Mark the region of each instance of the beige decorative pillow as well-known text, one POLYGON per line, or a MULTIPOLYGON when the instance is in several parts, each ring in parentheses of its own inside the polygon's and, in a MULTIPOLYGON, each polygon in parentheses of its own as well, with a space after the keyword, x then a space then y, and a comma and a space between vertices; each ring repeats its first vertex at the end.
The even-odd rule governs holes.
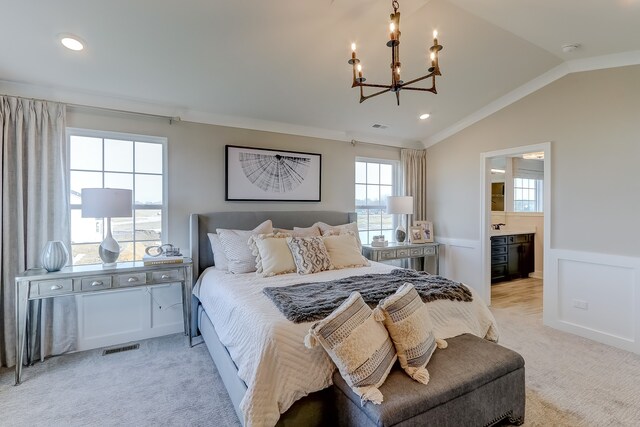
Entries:
POLYGON ((286 240, 290 236, 287 234, 278 234, 271 233, 267 234, 254 235, 250 237, 249 244, 256 261, 256 273, 264 277, 268 277, 280 274, 292 273, 296 271, 296 266, 286 240))
POLYGON ((309 349, 320 343, 338 368, 341 375, 356 394, 360 396, 362 406, 367 400, 379 405, 383 400, 383 396, 378 388, 383 384, 396 360, 396 353, 387 331, 382 324, 374 320, 373 313, 364 301, 358 292, 353 292, 348 299, 326 318, 313 325, 305 339, 305 344, 309 349))
POLYGON ((217 269, 228 270, 228 262, 218 235, 214 233, 208 233, 209 238, 214 260, 214 267, 217 269))
POLYGON ((323 241, 322 237, 288 237, 287 244, 291 252, 296 267, 296 271, 300 274, 310 274, 334 269, 323 241))
POLYGON ((267 220, 262 223, 252 230, 240 230, 218 229, 216 230, 223 248, 226 257, 228 261, 228 270, 233 273, 244 273, 256 271, 255 264, 255 258, 248 243, 249 239, 252 235, 272 233, 273 229, 271 220, 267 220))
POLYGON ((426 385, 429 381, 429 374, 426 366, 436 348, 445 348, 447 345, 446 341, 435 338, 432 324, 427 307, 411 283, 405 283, 398 289, 396 293, 382 300, 374 311, 375 320, 383 322, 389 333, 394 343, 400 365, 411 378, 426 385))
POLYGON ((321 236, 320 230, 317 227, 313 226, 312 227, 304 228, 296 227, 292 230, 283 229, 277 228, 274 229, 274 233, 283 233, 288 234, 292 237, 306 237, 321 236))
POLYGON ((323 241, 328 252, 333 266, 338 269, 355 267, 370 266, 369 262, 362 254, 355 237, 352 232, 346 234, 332 235, 323 237, 323 241))
POLYGON ((341 225, 333 226, 327 224, 322 222, 318 222, 314 225, 319 228, 323 236, 332 235, 338 235, 348 233, 350 230, 355 235, 360 251, 362 250, 362 244, 359 235, 359 230, 356 222, 341 225))

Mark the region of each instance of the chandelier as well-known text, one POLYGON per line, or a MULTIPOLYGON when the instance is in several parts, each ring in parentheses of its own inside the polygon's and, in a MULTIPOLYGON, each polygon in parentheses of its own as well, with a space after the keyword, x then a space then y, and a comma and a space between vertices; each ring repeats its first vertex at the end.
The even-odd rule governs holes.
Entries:
POLYGON ((356 87, 360 87, 360 104, 368 99, 387 92, 391 92, 395 93, 397 101, 397 105, 400 105, 400 90, 409 90, 430 92, 437 94, 435 81, 436 77, 441 75, 438 63, 438 52, 443 49, 443 46, 438 44, 437 35, 437 31, 433 30, 433 44, 430 48, 430 58, 431 62, 430 66, 427 70, 428 74, 406 82, 400 79, 401 64, 399 53, 400 37, 401 33, 399 27, 400 14, 399 10, 399 4, 397 0, 393 0, 392 3, 393 12, 390 16, 391 21, 389 26, 390 34, 390 39, 386 44, 391 50, 391 85, 386 85, 365 83, 366 79, 363 75, 361 62, 356 55, 356 44, 352 42, 352 58, 347 62, 353 66, 353 79, 352 88, 356 87), (409 86, 428 78, 432 78, 432 84, 430 88, 412 87, 409 86), (364 87, 380 88, 383 89, 366 96, 363 91, 364 87))

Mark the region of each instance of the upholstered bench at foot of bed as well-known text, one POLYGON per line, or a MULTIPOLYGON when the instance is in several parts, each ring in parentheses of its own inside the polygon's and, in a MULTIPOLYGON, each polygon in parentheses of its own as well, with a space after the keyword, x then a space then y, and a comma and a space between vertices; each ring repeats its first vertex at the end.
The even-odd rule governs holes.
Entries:
POLYGON ((430 376, 429 384, 424 385, 413 380, 396 366, 380 389, 384 397, 383 403, 377 406, 368 401, 362 408, 359 398, 348 386, 336 371, 333 380, 339 426, 404 426, 486 426, 496 424, 503 419, 518 426, 524 422, 525 395, 524 360, 518 353, 472 335, 466 334, 447 340, 449 348, 436 350, 427 366, 430 376))

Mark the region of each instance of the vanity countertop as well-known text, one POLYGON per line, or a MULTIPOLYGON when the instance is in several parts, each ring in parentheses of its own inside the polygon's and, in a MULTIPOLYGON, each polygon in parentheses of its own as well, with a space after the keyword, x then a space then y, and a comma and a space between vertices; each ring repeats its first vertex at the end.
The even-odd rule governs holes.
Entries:
POLYGON ((491 229, 489 235, 490 237, 497 236, 511 235, 526 234, 536 234, 536 227, 518 227, 516 228, 502 228, 501 230, 497 230, 491 229))

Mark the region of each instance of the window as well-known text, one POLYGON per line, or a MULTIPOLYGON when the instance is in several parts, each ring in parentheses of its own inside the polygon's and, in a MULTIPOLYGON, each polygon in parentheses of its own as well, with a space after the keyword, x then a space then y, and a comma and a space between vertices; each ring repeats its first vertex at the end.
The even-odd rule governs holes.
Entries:
POLYGON ((514 178, 514 212, 543 212, 543 180, 524 178, 514 178))
POLYGON ((67 135, 69 159, 69 178, 71 230, 71 248, 73 265, 101 263, 98 253, 98 247, 105 235, 105 221, 101 218, 81 218, 81 188, 123 188, 132 190, 134 203, 132 218, 112 218, 112 232, 115 239, 120 243, 121 253, 118 261, 141 260, 147 246, 160 244, 166 227, 166 209, 165 138, 76 129, 67 129, 67 135))
POLYGON ((397 162, 371 159, 356 159, 355 188, 355 204, 358 217, 358 226, 362 243, 372 242, 372 237, 376 235, 384 235, 386 240, 392 241, 395 227, 394 215, 386 214, 386 201, 387 197, 395 194, 398 179, 397 175, 398 167, 397 162))

